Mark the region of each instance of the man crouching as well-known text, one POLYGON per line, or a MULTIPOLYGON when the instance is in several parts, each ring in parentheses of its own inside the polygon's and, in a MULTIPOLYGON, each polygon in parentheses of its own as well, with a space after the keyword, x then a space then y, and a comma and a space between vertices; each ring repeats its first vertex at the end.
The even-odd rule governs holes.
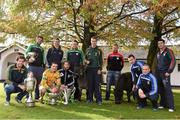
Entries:
POLYGON ((150 73, 150 69, 149 65, 145 64, 144 64, 142 69, 142 73, 139 78, 136 86, 137 88, 136 94, 137 96, 138 105, 137 109, 144 108, 147 104, 146 99, 149 99, 151 101, 153 109, 155 112, 157 109, 157 101, 158 97, 157 90, 157 81, 153 74, 150 73))
POLYGON ((62 92, 61 93, 63 94, 64 100, 64 104, 68 104, 68 102, 70 99, 72 103, 74 98, 73 97, 73 96, 75 92, 74 82, 75 83, 74 77, 74 73, 70 70, 70 66, 69 62, 65 61, 63 67, 64 68, 60 70, 61 78, 61 84, 62 82, 61 88, 62 92))
POLYGON ((44 102, 43 98, 46 92, 51 93, 58 93, 60 89, 61 82, 60 78, 60 74, 58 70, 57 72, 58 64, 56 63, 52 63, 50 68, 44 71, 41 83, 39 88, 41 97, 40 99, 41 103, 45 103, 44 102))

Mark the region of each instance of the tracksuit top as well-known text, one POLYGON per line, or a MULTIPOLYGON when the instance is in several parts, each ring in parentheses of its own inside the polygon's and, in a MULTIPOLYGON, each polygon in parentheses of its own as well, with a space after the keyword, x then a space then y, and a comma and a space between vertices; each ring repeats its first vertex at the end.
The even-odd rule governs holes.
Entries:
POLYGON ((53 72, 52 73, 51 68, 50 68, 46 70, 45 70, 42 77, 41 86, 45 87, 46 88, 52 87, 53 85, 58 86, 62 85, 61 84, 60 78, 60 74, 59 71, 53 72))
POLYGON ((68 86, 68 88, 72 86, 74 86, 74 82, 75 82, 74 78, 74 74, 70 69, 66 70, 64 69, 60 69, 59 72, 60 72, 61 80, 61 84, 63 84, 67 86, 68 86))
POLYGON ((16 64, 12 64, 14 65, 10 65, 7 70, 8 74, 7 72, 7 79, 6 83, 13 83, 14 86, 18 86, 20 84, 24 84, 24 80, 27 76, 28 71, 26 67, 24 66, 19 70, 16 66, 16 64))
POLYGON ((142 74, 140 75, 137 83, 137 87, 138 89, 141 88, 147 97, 157 94, 158 87, 157 86, 157 80, 154 76, 153 74, 149 73, 147 74, 142 74))
POLYGON ((83 57, 84 59, 83 52, 80 50, 76 49, 72 49, 68 51, 67 54, 67 60, 70 64, 72 66, 78 66, 82 64, 83 62, 83 57))
POLYGON ((160 54, 160 50, 157 54, 157 70, 164 72, 172 73, 174 69, 176 62, 176 60, 174 54, 172 50, 166 47, 164 51, 161 53, 160 54))
POLYGON ((86 51, 86 55, 85 56, 86 60, 89 60, 90 62, 87 66, 87 68, 93 68, 102 69, 103 59, 102 55, 102 51, 97 47, 93 48, 90 46, 86 51))
POLYGON ((58 64, 59 68, 61 68, 61 60, 62 62, 64 52, 62 51, 60 47, 57 49, 55 47, 49 48, 47 54, 47 58, 46 56, 48 63, 48 64, 50 67, 53 62, 58 64))
POLYGON ((36 43, 36 44, 31 45, 27 48, 26 53, 27 56, 28 52, 34 52, 35 54, 35 61, 34 61, 31 63, 29 63, 29 66, 36 66, 41 67, 39 66, 43 67, 44 65, 44 50, 40 45, 36 43))
POLYGON ((144 62, 142 61, 135 61, 135 63, 131 65, 130 69, 131 67, 131 70, 132 80, 134 84, 136 84, 140 74, 142 74, 142 68, 144 64, 144 62))
POLYGON ((113 52, 109 54, 107 58, 107 70, 110 71, 121 71, 124 65, 124 59, 122 54, 118 52, 113 52))

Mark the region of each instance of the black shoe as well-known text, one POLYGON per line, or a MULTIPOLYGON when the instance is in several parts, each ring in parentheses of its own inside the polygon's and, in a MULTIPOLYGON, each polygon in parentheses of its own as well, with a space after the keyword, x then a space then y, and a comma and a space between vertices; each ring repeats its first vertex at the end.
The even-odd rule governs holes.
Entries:
POLYGON ((98 105, 102 105, 102 102, 97 102, 98 105))
POLYGON ((16 96, 15 98, 16 102, 20 104, 22 103, 21 99, 20 101, 16 96))
POLYGON ((87 102, 88 104, 92 104, 93 102, 89 100, 87 102))
POLYGON ((109 98, 105 98, 105 100, 109 100, 109 98))
POLYGON ((115 101, 115 104, 121 104, 121 101, 115 101))

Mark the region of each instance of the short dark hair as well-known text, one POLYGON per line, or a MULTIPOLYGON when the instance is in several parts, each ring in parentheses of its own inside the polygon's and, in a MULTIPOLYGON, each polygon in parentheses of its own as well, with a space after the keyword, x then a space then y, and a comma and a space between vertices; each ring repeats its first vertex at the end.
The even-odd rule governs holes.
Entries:
POLYGON ((146 63, 145 62, 143 66, 148 66, 150 69, 150 65, 146 63))
POLYGON ((60 39, 58 38, 53 39, 56 40, 60 41, 60 39))
POLYGON ((118 44, 116 43, 114 43, 113 46, 118 46, 118 44))
POLYGON ((78 44, 78 41, 76 40, 74 40, 72 41, 78 44))
POLYGON ((70 64, 69 65, 71 64, 67 61, 65 61, 64 60, 63 65, 66 63, 70 64))
POLYGON ((45 39, 43 37, 43 36, 38 35, 37 38, 45 39))
POLYGON ((58 63, 56 62, 52 62, 51 65, 54 64, 58 65, 58 63))
POLYGON ((20 60, 18 59, 24 59, 22 60, 26 61, 26 59, 24 55, 19 55, 16 57, 16 61, 20 60))
POLYGON ((92 36, 91 39, 96 39, 96 41, 98 37, 96 36, 92 36))
POLYGON ((128 58, 133 57, 135 60, 135 56, 132 54, 131 53, 128 57, 128 58))
POLYGON ((163 41, 161 42, 165 43, 165 40, 161 38, 157 41, 163 41))

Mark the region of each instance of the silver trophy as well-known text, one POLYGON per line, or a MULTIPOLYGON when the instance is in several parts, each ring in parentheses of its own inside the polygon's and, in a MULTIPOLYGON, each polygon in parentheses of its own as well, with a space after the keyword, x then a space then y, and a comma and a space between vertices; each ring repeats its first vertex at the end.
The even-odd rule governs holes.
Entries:
POLYGON ((25 81, 26 91, 27 91, 29 95, 26 101, 26 106, 31 107, 35 106, 35 100, 33 99, 33 95, 32 94, 35 88, 36 84, 36 79, 33 77, 29 77, 25 79, 25 81))
POLYGON ((49 100, 49 104, 52 105, 56 105, 57 103, 57 101, 59 97, 59 93, 48 93, 49 100))

